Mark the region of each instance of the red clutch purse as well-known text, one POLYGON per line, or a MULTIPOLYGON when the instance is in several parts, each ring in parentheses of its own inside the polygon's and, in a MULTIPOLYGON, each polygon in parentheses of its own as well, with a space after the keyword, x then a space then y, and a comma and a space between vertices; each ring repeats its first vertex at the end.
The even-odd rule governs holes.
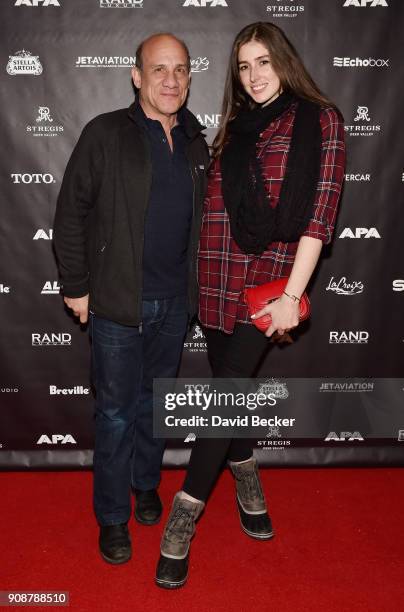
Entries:
MULTIPOLYGON (((281 297, 289 279, 285 277, 253 288, 246 288, 243 293, 243 299, 247 306, 248 310, 250 316, 260 310, 269 303, 281 297)), ((300 309, 299 317, 300 321, 307 319, 310 314, 310 300, 305 292, 301 298, 299 303, 300 309)), ((268 314, 256 319, 252 319, 253 324, 262 332, 266 332, 271 323, 271 316, 268 314)))

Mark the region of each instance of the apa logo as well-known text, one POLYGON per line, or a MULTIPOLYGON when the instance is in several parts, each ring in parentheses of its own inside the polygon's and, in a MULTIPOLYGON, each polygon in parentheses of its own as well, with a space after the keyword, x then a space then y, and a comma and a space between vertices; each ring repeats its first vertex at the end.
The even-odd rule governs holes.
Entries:
POLYGON ((60 293, 60 286, 57 281, 46 281, 41 292, 41 294, 55 294, 55 295, 60 293))
POLYGON ((6 70, 9 75, 32 75, 37 76, 43 73, 43 68, 38 56, 33 56, 32 53, 23 49, 22 51, 18 51, 14 56, 10 56, 6 68, 6 70))
POLYGON ((54 183, 56 182, 52 174, 48 173, 11 173, 11 177, 14 184, 32 184, 30 183, 41 184, 41 183, 48 184, 54 183))
POLYGON ((200 57, 202 56, 191 59, 191 72, 200 72, 208 70, 209 66, 209 59, 206 57, 200 57))
POLYGON ((339 295, 354 295, 362 293, 364 289, 364 285, 361 281, 357 281, 347 282, 346 277, 341 277, 340 281, 335 281, 333 276, 332 276, 327 287, 326 286, 326 291, 331 291, 339 295))
POLYGON ((344 331, 340 332, 336 331, 330 331, 329 336, 329 344, 363 344, 368 343, 369 337, 369 332, 362 330, 359 331, 350 331, 346 332, 344 331))
POLYGON ((200 115, 202 114, 197 114, 197 118, 199 122, 203 126, 208 129, 212 128, 216 129, 219 128, 220 122, 221 114, 208 114, 200 115))
POLYGON ((25 6, 36 7, 41 6, 45 7, 50 6, 55 6, 60 7, 60 4, 58 0, 16 0, 14 7, 15 6, 25 6))
POLYGON ((48 229, 47 231, 41 228, 36 231, 36 232, 33 237, 33 240, 37 240, 41 239, 48 240, 52 240, 53 238, 53 229, 48 229))
POLYGON ((376 238, 380 240, 381 236, 375 227, 369 229, 360 227, 353 230, 346 226, 339 236, 340 239, 351 238, 351 239, 370 238, 376 238))
POLYGON ((58 444, 77 444, 76 440, 75 440, 71 434, 53 434, 50 436, 43 434, 39 438, 36 444, 38 445, 43 444, 57 445, 58 444))
POLYGON ((10 292, 10 286, 4 285, 5 284, 0 284, 0 293, 5 294, 9 294, 10 292))
POLYGON ((188 434, 184 440, 184 443, 194 442, 196 439, 196 434, 191 432, 191 433, 188 434))
POLYGON ((215 7, 219 6, 223 7, 227 7, 228 5, 226 1, 227 0, 185 0, 183 4, 183 7, 187 7, 191 6, 196 7, 208 7, 206 6, 215 7))
POLYGON ((349 441, 347 442, 356 441, 365 441, 361 434, 357 431, 353 432, 344 432, 340 432, 339 437, 336 432, 330 432, 325 439, 326 442, 331 441, 342 442, 349 441))
POLYGON ((347 7, 352 6, 361 8, 365 8, 369 6, 371 8, 379 6, 384 7, 388 7, 388 4, 386 0, 345 0, 343 7, 347 7))
POLYGON ((32 333, 32 346, 71 346, 71 334, 67 333, 49 333, 51 334, 43 333, 32 333))
POLYGON ((399 292, 404 291, 404 279, 395 279, 394 281, 393 279, 392 287, 393 291, 399 292))

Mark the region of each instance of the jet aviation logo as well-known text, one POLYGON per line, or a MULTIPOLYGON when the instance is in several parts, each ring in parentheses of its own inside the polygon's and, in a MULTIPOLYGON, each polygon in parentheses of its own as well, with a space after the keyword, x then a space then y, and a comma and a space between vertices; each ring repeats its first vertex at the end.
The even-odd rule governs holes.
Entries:
POLYGON ((30 51, 23 50, 17 52, 14 56, 10 56, 6 68, 8 75, 32 75, 36 76, 42 74, 43 68, 38 56, 33 56, 30 51))

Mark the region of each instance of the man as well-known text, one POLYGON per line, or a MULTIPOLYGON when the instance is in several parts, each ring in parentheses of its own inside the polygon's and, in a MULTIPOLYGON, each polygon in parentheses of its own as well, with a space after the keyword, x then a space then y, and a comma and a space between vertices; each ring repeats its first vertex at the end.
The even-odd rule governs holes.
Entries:
POLYGON ((152 438, 153 378, 176 376, 188 321, 197 311, 196 255, 208 160, 207 147, 196 119, 184 106, 190 83, 190 56, 185 44, 170 34, 156 34, 145 40, 138 48, 132 78, 139 95, 129 108, 97 116, 85 127, 68 163, 57 204, 54 238, 65 302, 82 323, 86 323, 90 312, 90 332, 92 339, 92 362, 96 395, 94 467, 94 509, 100 528, 99 546, 102 557, 111 564, 125 563, 131 556, 131 544, 127 525, 131 511, 131 489, 136 497, 135 519, 146 525, 157 524, 163 508, 157 493, 164 441, 152 438))

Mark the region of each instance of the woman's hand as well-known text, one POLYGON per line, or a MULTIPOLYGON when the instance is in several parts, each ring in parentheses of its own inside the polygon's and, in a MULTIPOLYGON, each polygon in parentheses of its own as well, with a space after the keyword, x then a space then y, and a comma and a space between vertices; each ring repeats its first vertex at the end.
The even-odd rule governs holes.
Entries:
POLYGON ((296 327, 299 323, 299 303, 294 301, 290 298, 283 294, 279 299, 269 304, 255 314, 252 318, 256 319, 267 314, 271 315, 271 324, 265 333, 268 338, 276 331, 282 336, 284 332, 296 327))

